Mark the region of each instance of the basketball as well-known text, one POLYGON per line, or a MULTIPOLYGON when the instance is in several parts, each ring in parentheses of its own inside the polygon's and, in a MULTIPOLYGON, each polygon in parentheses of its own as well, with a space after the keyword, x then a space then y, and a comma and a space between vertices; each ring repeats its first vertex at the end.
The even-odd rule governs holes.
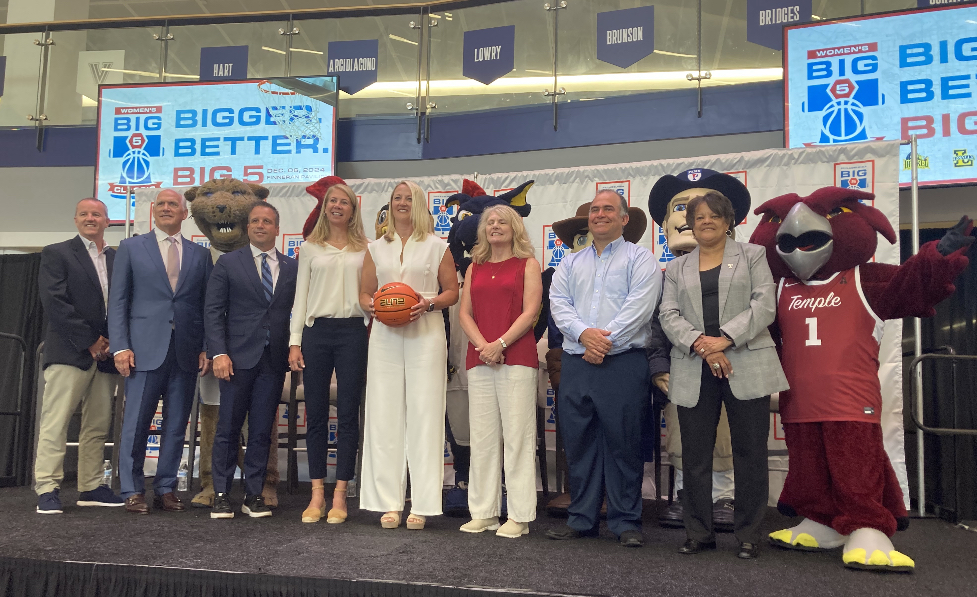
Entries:
POLYGON ((375 315, 378 320, 389 327, 399 327, 410 323, 410 308, 420 302, 418 296, 410 286, 399 282, 392 282, 381 287, 374 295, 374 305, 375 315))

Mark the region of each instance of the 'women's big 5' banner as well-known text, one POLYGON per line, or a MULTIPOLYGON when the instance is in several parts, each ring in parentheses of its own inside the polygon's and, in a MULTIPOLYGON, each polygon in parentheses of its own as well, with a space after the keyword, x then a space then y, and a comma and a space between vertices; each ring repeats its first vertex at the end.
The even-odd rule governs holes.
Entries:
MULTIPOLYGON (((631 206, 647 211, 648 193, 661 175, 676 174, 691 168, 705 168, 737 176, 751 192, 753 208, 774 197, 791 192, 804 196, 824 186, 856 186, 875 194, 874 206, 885 214, 894 228, 898 228, 899 146, 897 142, 875 142, 789 150, 769 150, 740 154, 587 167, 480 175, 477 182, 491 195, 504 192, 528 180, 536 180, 527 197, 533 212, 524 220, 542 267, 557 267, 568 250, 552 232, 552 223, 574 215, 578 205, 590 201, 599 190, 612 189, 626 199, 631 206)), ((880 356, 883 397, 882 423, 888 452, 908 500, 902 421, 902 400, 901 321, 886 321, 880 356)), ((292 256, 301 254, 301 228, 316 200, 305 193, 303 184, 271 184, 269 200, 283 213, 279 249, 292 256)), ((414 178, 425 191, 438 236, 446 238, 455 207, 445 207, 446 199, 461 189, 463 175, 414 178)), ((365 228, 371 237, 376 211, 386 202, 399 179, 347 180, 359 197, 365 228)), ((779 417, 773 413, 770 438, 771 503, 776 503, 787 467, 787 455, 779 417)), ((640 243, 654 252, 662 268, 672 257, 668 249, 663 230, 648 217, 649 226, 640 243)), ((151 206, 156 190, 137 190, 136 233, 149 232, 151 225, 151 206)), ((875 260, 882 263, 899 264, 899 247, 880 238, 875 260)), ((759 220, 752 213, 736 229, 737 240, 748 240, 759 220)), ((184 235, 203 244, 208 244, 190 220, 184 225, 184 235)))

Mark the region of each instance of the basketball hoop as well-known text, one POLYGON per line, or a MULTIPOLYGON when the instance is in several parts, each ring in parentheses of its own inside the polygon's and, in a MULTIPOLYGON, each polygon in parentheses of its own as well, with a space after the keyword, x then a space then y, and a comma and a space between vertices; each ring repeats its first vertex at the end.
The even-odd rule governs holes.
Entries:
POLYGON ((267 80, 259 81, 257 85, 263 103, 272 119, 283 132, 292 140, 319 138, 321 133, 317 102, 288 89, 267 80))

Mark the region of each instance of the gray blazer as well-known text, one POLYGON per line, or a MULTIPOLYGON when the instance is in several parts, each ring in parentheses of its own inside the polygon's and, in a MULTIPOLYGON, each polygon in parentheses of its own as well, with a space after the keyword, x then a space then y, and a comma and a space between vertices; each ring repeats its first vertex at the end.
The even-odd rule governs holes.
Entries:
MULTIPOLYGON (((788 389, 788 384, 782 369, 775 346, 767 327, 774 321, 776 312, 776 288, 762 246, 728 240, 725 247, 719 282, 720 328, 735 344, 724 352, 734 371, 729 378, 730 388, 735 397, 742 400, 757 398, 788 389)), ((691 346, 704 331, 702 299, 699 268, 699 248, 667 264, 659 319, 664 332, 672 343, 669 400, 678 406, 693 407, 698 403, 702 370, 702 357, 690 354, 691 346)))

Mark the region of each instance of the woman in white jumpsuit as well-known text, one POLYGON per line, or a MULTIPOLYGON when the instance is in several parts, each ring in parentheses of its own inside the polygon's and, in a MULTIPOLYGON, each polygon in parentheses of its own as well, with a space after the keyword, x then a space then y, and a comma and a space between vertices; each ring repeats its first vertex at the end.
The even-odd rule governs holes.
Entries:
POLYGON ((433 234, 433 219, 427 207, 425 193, 413 182, 406 181, 396 185, 389 206, 390 224, 385 235, 369 245, 363 268, 360 302, 365 310, 373 314, 373 295, 379 287, 391 282, 402 282, 410 286, 422 299, 411 311, 411 322, 401 327, 388 327, 375 319, 369 341, 363 458, 361 508, 384 513, 380 524, 385 528, 398 528, 404 507, 407 475, 410 470, 412 503, 406 526, 410 529, 423 529, 426 516, 442 514, 443 459, 445 434, 446 342, 442 310, 458 301, 458 283, 453 260, 445 242, 433 234))

